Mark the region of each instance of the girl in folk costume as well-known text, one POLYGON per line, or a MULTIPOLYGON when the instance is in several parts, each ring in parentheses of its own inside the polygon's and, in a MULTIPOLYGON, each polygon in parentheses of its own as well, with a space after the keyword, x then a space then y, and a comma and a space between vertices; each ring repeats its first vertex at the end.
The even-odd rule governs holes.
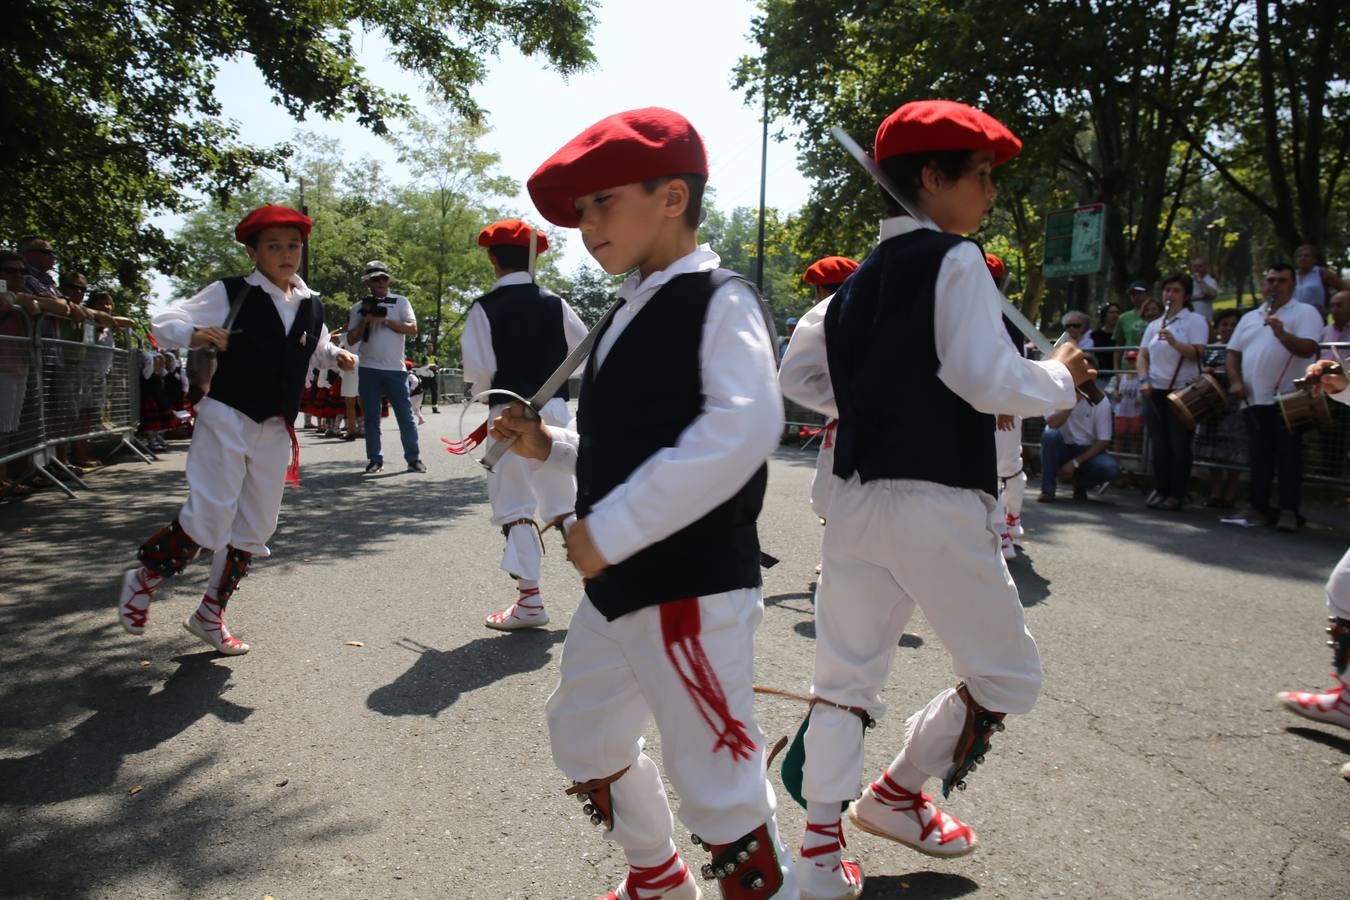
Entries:
POLYGON ((141 351, 141 396, 139 430, 144 435, 148 448, 153 451, 162 451, 170 449, 160 434, 174 428, 174 420, 169 406, 165 382, 166 358, 162 351, 141 351))
POLYGON ((412 360, 405 360, 405 367, 408 371, 408 382, 409 394, 413 411, 418 425, 425 424, 425 419, 422 413, 422 406, 424 397, 421 378, 414 373, 414 364, 412 360))
POLYGON ((713 856, 701 871, 730 900, 799 897, 777 833, 774 793, 765 776, 765 741, 753 718, 753 637, 762 614, 756 521, 767 480, 766 460, 778 443, 784 419, 773 370, 776 348, 758 296, 744 280, 719 267, 719 257, 695 239, 708 164, 701 139, 686 119, 666 109, 649 108, 616 114, 590 127, 547 160, 527 182, 532 198, 546 220, 579 230, 590 253, 610 274, 631 273, 619 290, 620 303, 600 327, 584 373, 575 427, 543 426, 512 407, 494 420, 493 437, 514 440, 513 452, 577 474, 577 518, 566 533, 569 558, 585 578, 586 595, 569 625, 559 683, 546 708, 553 754, 593 821, 623 848, 630 871, 608 900, 695 900, 701 891, 672 842, 673 821, 659 770, 643 751, 642 734, 655 718, 669 778, 680 797, 680 817, 713 856))
POLYGON ((299 484, 299 449, 292 424, 297 412, 307 370, 335 363, 346 371, 355 366, 357 358, 329 342, 321 302, 296 274, 312 220, 294 209, 265 205, 246 215, 234 231, 257 267, 249 276, 215 282, 190 299, 153 317, 154 338, 167 347, 216 348, 219 356, 208 395, 200 401, 186 468, 189 496, 176 519, 150 537, 139 549, 140 566, 124 573, 118 607, 119 622, 130 634, 143 634, 154 593, 168 577, 178 574, 205 548, 213 554, 205 597, 183 626, 201 640, 226 655, 246 654, 250 646, 231 634, 224 622, 225 607, 255 555, 269 556, 266 542, 275 530, 285 483, 299 484))
POLYGON ((1007 713, 1027 713, 1039 692, 1040 662, 991 520, 997 493, 995 414, 1030 415, 1074 404, 1074 386, 1095 376, 1077 347, 1066 344, 1044 363, 1026 360, 1010 345, 1002 318, 1002 301, 979 246, 961 236, 978 230, 996 195, 991 169, 1019 152, 1020 140, 982 111, 948 100, 907 103, 879 125, 874 155, 917 219, 887 194, 890 217, 881 222, 881 242, 832 299, 824 321, 825 355, 801 362, 829 380, 839 419, 835 447, 835 485, 824 541, 824 569, 816 594, 815 702, 806 727, 803 795, 807 803, 807 823, 796 871, 805 896, 854 897, 862 891, 856 865, 842 859, 841 806, 857 828, 935 856, 960 856, 976 848, 974 830, 937 807, 923 786, 936 777, 946 789, 964 783, 1007 713), (900 636, 916 604, 949 650, 960 684, 942 691, 909 720, 905 745, 890 765, 858 797, 864 727, 886 710, 880 698, 900 636))
MULTIPOLYGON (((534 283, 530 248, 533 241, 535 255, 548 249, 547 237, 518 218, 491 223, 478 234, 477 243, 486 250, 497 278, 491 290, 473 303, 461 338, 464 376, 474 396, 490 390, 508 391, 525 398, 533 397, 586 333, 586 327, 563 299, 534 283)), ((543 626, 549 622, 539 584, 543 548, 539 522, 546 528, 557 526, 576 508, 576 481, 573 471, 543 466, 509 453, 488 474, 488 494, 493 526, 501 529, 506 542, 500 566, 516 583, 516 600, 504 610, 490 613, 483 622, 487 628, 509 631, 543 626)), ((564 383, 539 413, 546 424, 563 425, 568 422, 568 386, 564 383)), ((500 413, 508 400, 502 395, 489 396, 490 416, 500 413)), ((449 444, 450 453, 462 453, 476 442, 472 437, 466 445, 449 444)))

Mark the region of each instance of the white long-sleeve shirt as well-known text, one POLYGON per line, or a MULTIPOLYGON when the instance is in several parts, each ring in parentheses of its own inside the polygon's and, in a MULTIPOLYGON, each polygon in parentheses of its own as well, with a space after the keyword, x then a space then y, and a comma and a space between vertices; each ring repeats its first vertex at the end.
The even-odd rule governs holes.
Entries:
MULTIPOLYGON (((775 346, 753 290, 733 279, 716 289, 709 301, 699 351, 701 381, 705 399, 702 412, 682 433, 674 446, 661 449, 638 466, 627 480, 596 503, 586 520, 595 546, 607 562, 617 563, 689 525, 734 495, 777 447, 783 426, 783 408, 775 378, 775 346)), ((717 268, 721 259, 704 244, 698 249, 644 280, 635 272, 620 286, 619 295, 625 302, 613 315, 612 324, 593 352, 597 370, 629 324, 657 291, 675 276, 717 268)), ((567 428, 549 427, 554 441, 548 464, 575 467, 578 439, 575 420, 567 428)))
POLYGON ((799 319, 782 360, 779 372, 779 383, 782 394, 796 403, 834 419, 839 418, 826 360, 824 320, 832 295, 818 303, 799 319))
MULTIPOLYGON (((194 328, 223 327, 228 316, 232 300, 222 282, 217 280, 192 297, 157 314, 152 319, 152 334, 163 347, 190 348, 194 328)), ((255 270, 244 278, 247 283, 262 288, 271 299, 281 319, 284 331, 289 333, 297 315, 302 301, 313 293, 296 274, 291 276, 291 292, 289 296, 259 272, 255 270)), ((338 346, 332 343, 325 324, 314 346, 308 368, 337 368, 338 346)))
MULTIPOLYGON (((493 347, 490 323, 481 304, 475 304, 469 312, 461 338, 463 372, 466 382, 471 385, 470 391, 473 396, 489 389, 497 369, 497 363, 493 347)), ((564 333, 569 354, 586 335, 588 329, 564 299, 562 303, 564 333)), ((533 280, 528 272, 512 272, 501 277, 493 284, 492 291, 504 286, 530 284, 533 280)))
MULTIPOLYGON (((951 390, 979 412, 1033 417, 1041 415, 1046 408, 1071 408, 1075 402, 1075 387, 1066 366, 1056 360, 1032 361, 1019 356, 1009 342, 1002 318, 1003 301, 988 271, 984 257, 973 243, 963 242, 949 250, 940 266, 935 285, 934 336, 939 365, 938 377, 951 390)), ((827 415, 837 416, 826 353, 824 315, 827 301, 823 301, 798 323, 778 377, 786 397, 827 415), (818 309, 821 317, 807 322, 818 309)), ((882 220, 880 228, 881 241, 934 225, 903 216, 882 220)))

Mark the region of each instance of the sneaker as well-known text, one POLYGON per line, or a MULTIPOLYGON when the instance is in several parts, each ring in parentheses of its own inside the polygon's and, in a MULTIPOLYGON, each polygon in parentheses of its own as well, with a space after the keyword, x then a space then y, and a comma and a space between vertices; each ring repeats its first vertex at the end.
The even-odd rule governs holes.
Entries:
POLYGON ((1037 496, 1037 502, 1046 503, 1054 502, 1056 498, 1055 492, 1043 491, 1037 496))
POLYGON ((1004 532, 1000 538, 1002 556, 1006 559, 1014 559, 1017 553, 1011 537, 1008 532, 1004 532))
POLYGON ((1166 511, 1179 511, 1182 507, 1182 503, 1180 499, 1175 497, 1167 497, 1157 504, 1156 508, 1166 511))
POLYGON ((701 900, 702 894, 688 867, 677 855, 660 866, 640 867, 630 865, 628 873, 624 880, 616 889, 605 894, 598 900, 701 900))
POLYGON ((848 819, 860 830, 895 841, 927 855, 942 858, 965 856, 978 846, 978 839, 970 827, 936 807, 927 793, 906 791, 894 782, 886 772, 879 781, 871 784, 847 811, 848 819))
POLYGON ((153 595, 164 579, 141 565, 136 568, 126 571, 123 576, 118 607, 119 622, 125 631, 134 635, 140 635, 144 632, 153 595))
POLYGON ((1146 500, 1145 504, 1147 508, 1158 508, 1166 498, 1161 495, 1155 490, 1150 492, 1146 500))
POLYGON ((416 473, 427 473, 427 468, 424 463, 419 459, 408 464, 407 472, 416 473))
POLYGON ((1296 532, 1299 526, 1297 513, 1294 510, 1286 509, 1280 512, 1278 520, 1275 527, 1279 531, 1289 533, 1296 532))
POLYGON ((1339 683, 1324 694, 1300 691, 1279 692, 1278 697, 1285 709, 1304 718, 1327 724, 1331 724, 1350 729, 1350 692, 1343 683, 1339 683))
POLYGON ((243 655, 249 652, 251 646, 231 634, 224 623, 218 607, 213 602, 204 598, 204 604, 210 608, 205 616, 200 609, 192 614, 184 623, 184 628, 189 632, 224 655, 233 656, 243 655))
POLYGON ((485 620, 485 626, 494 630, 509 631, 540 627, 548 624, 549 618, 543 607, 538 588, 520 590, 518 600, 504 611, 490 614, 485 620))
POLYGON ((1106 493, 1110 486, 1110 481, 1104 481, 1088 489, 1088 495, 1095 499, 1099 499, 1106 493))
POLYGON ((807 823, 806 830, 835 840, 810 847, 803 846, 794 865, 794 870, 801 898, 805 900, 841 900, 860 896, 863 889, 864 876, 860 867, 856 862, 838 858, 845 845, 840 825, 815 825, 807 823))
POLYGON ((1346 762, 1340 770, 1340 776, 1350 781, 1350 762, 1346 762))
POLYGON ((1005 520, 1007 530, 1011 537, 1016 538, 1020 538, 1024 536, 1024 529, 1022 525, 1022 519, 1021 515, 1017 515, 1007 514, 1005 520))
POLYGON ((375 474, 382 471, 383 465, 382 460, 370 460, 365 469, 365 474, 375 474))

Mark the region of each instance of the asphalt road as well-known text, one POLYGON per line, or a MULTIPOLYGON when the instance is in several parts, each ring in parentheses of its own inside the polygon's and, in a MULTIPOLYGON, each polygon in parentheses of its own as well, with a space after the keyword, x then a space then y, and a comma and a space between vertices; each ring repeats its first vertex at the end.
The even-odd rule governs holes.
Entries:
MULTIPOLYGON (((504 635, 482 628, 482 617, 514 596, 498 565, 501 537, 488 525, 484 481, 472 463, 440 452, 439 435, 457 437, 458 407, 445 407, 420 430, 429 474, 402 474, 393 424, 386 426, 387 472, 366 478, 361 446, 304 435, 304 490, 287 495, 271 559, 256 565, 231 604, 230 625, 255 648, 246 658, 217 657, 179 627, 199 597, 207 566, 198 562, 155 604, 146 636, 128 637, 114 621, 116 582, 142 540, 173 515, 183 496, 184 443, 153 466, 126 460, 95 475, 76 503, 49 492, 0 509, 0 895, 63 897, 591 898, 614 886, 625 871, 621 855, 584 820, 551 762, 541 709, 554 684, 567 621, 579 598, 579 582, 551 540, 542 583, 554 624, 542 631, 504 635)), ((1322 583, 1347 541, 1325 526, 1293 536, 1221 525, 1204 512, 1148 513, 1136 495, 1118 491, 1095 503, 1028 504, 1024 555, 1011 565, 1045 662, 1045 692, 1032 714, 1011 720, 987 762, 946 808, 975 826, 984 845, 967 859, 940 863, 864 834, 849 834, 849 849, 868 872, 868 897, 1344 897, 1350 894, 1350 786, 1336 771, 1350 754, 1350 733, 1297 720, 1277 706, 1276 690, 1327 685, 1322 583)), ((774 460, 762 526, 763 545, 783 561, 765 574, 766 615, 758 637, 757 680, 764 684, 805 691, 813 662, 812 583, 821 530, 806 504, 812 457, 785 449, 774 460)), ((893 710, 867 738, 868 773, 881 769, 899 747, 905 715, 953 680, 945 651, 917 616, 898 656, 886 698, 893 710)), ((763 698, 759 721, 769 735, 791 734, 804 711, 794 702, 763 698)), ((802 812, 780 791, 782 829, 794 846, 802 830, 802 812)), ((705 861, 677 824, 677 838, 691 863, 705 861)))

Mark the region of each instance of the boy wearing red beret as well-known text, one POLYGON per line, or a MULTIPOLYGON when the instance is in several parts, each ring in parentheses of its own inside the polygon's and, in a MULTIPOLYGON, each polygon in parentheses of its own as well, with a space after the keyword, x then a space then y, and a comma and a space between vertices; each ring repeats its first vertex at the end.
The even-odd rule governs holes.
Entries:
MULTIPOLYGON (((476 242, 486 250, 497 278, 490 292, 474 301, 467 317, 461 341, 464 376, 474 396, 490 390, 505 391, 530 399, 586 334, 586 327, 563 299, 533 283, 534 256, 549 249, 546 237, 518 218, 493 223, 481 231, 476 242)), ((507 453, 488 474, 488 496, 492 511, 492 525, 501 529, 507 542, 500 567, 516 580, 517 598, 506 610, 488 615, 484 625, 500 631, 539 627, 549 623, 538 584, 543 550, 537 520, 554 527, 574 511, 576 491, 575 474, 507 453)), ((570 418, 566 382, 539 413, 547 425, 566 425, 570 418)), ((508 400, 501 394, 489 400, 493 418, 503 410, 508 400)))
POLYGON ((816 261, 805 271, 802 280, 814 287, 816 305, 800 318, 780 364, 779 383, 783 396, 829 417, 821 440, 810 492, 811 508, 820 519, 827 520, 832 475, 834 436, 837 425, 837 418, 827 375, 803 365, 801 361, 823 356, 824 331, 821 327, 830 299, 858 266, 857 261, 841 256, 829 256, 816 261))
POLYGON ((908 721, 906 743, 890 766, 847 809, 854 826, 934 856, 957 857, 973 850, 978 839, 968 826, 939 810, 922 788, 931 777, 959 787, 981 758, 1006 714, 1028 712, 1040 689, 1040 662, 991 522, 997 490, 994 413, 1033 415, 1073 403, 1075 385, 1093 376, 1077 348, 1062 347, 1050 361, 1032 363, 1016 354, 1003 329, 1001 299, 979 246, 961 236, 978 230, 996 195, 991 170, 1021 149, 1019 140, 993 118, 962 103, 930 101, 906 104, 882 122, 875 139, 874 155, 917 218, 888 196, 880 243, 833 297, 823 321, 824 339, 797 364, 827 385, 834 408, 818 402, 816 407, 837 415, 833 491, 823 547, 824 569, 816 594, 816 654, 802 791, 807 804, 807 825, 797 872, 804 894, 822 897, 855 897, 859 891, 842 859, 841 807, 857 796, 862 772, 864 727, 886 710, 880 698, 897 644, 916 604, 950 652, 961 683, 940 693, 908 721))
POLYGON ((205 548, 213 554, 205 597, 183 626, 192 634, 225 655, 243 655, 251 648, 228 631, 224 621, 225 607, 255 555, 270 556, 266 543, 275 530, 285 482, 298 483, 298 444, 292 427, 308 370, 333 365, 350 372, 358 360, 329 341, 322 303, 297 275, 303 248, 313 222, 289 207, 268 205, 251 211, 234 230, 257 267, 247 276, 216 281, 190 299, 154 316, 152 333, 161 347, 215 348, 218 355, 207 395, 200 401, 186 468, 189 496, 178 516, 139 548, 140 566, 124 573, 118 608, 119 623, 131 634, 143 634, 153 595, 166 578, 178 574, 205 548))
MULTIPOLYGON (((1000 538, 1000 550, 1005 559, 1015 559, 1017 552, 1014 540, 1024 535, 1021 518, 1027 479, 1022 458, 1022 417, 1000 413, 996 417, 995 439, 999 493, 993 521, 1000 538)), ((985 253, 986 266, 1001 295, 1007 280, 1006 265, 1000 257, 991 253, 985 253)), ((1005 319, 1005 328, 1014 349, 1019 355, 1023 355, 1024 337, 1005 319)))
POLYGON ((774 378, 774 340, 754 288, 719 266, 719 256, 695 240, 708 164, 701 139, 686 119, 668 110, 650 107, 610 116, 569 142, 537 170, 527 184, 539 212, 555 224, 578 228, 589 252, 610 274, 631 273, 618 292, 621 305, 603 326, 584 372, 575 431, 526 422, 515 408, 494 421, 494 437, 517 439, 512 450, 578 474, 577 519, 566 533, 569 558, 585 578, 585 595, 570 624, 561 663, 561 680, 546 706, 553 754, 593 821, 624 849, 630 872, 607 898, 689 900, 701 894, 672 840, 673 822, 660 773, 643 750, 643 731, 656 719, 669 779, 680 797, 680 818, 712 856, 701 872, 728 898, 798 897, 776 829, 774 793, 765 776, 765 740, 752 715, 753 637, 763 611, 756 526, 767 478, 766 460, 777 444, 784 417, 774 378))

